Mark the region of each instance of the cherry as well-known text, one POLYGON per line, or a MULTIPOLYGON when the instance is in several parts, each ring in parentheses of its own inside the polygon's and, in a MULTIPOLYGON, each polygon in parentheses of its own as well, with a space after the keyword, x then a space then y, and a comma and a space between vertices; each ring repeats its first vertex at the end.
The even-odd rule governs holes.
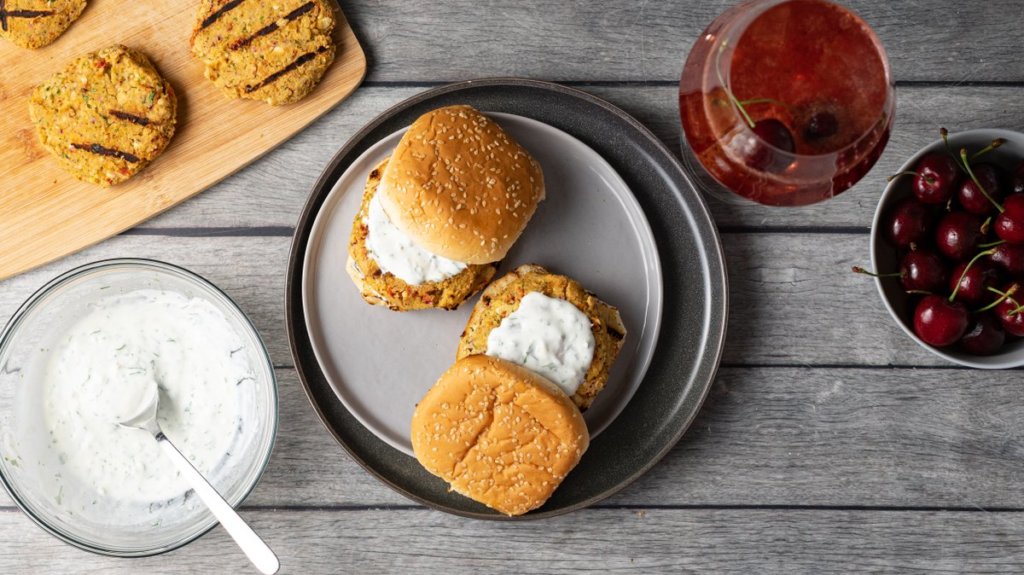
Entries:
POLYGON ((1008 243, 1015 244, 1020 244, 1024 243, 1024 194, 1011 194, 1004 200, 1001 213, 996 217, 994 228, 997 235, 1008 243))
POLYGON ((924 342, 937 347, 945 347, 958 341, 966 331, 969 323, 969 312, 963 304, 958 302, 950 302, 948 298, 938 295, 931 294, 924 297, 915 308, 914 317, 914 331, 924 342))
POLYGON ((1001 267, 1004 271, 1014 278, 1024 277, 1024 245, 1016 244, 1002 243, 992 249, 992 253, 989 257, 990 261, 1001 267))
POLYGON ((926 155, 919 161, 916 167, 912 188, 915 195, 921 202, 934 205, 947 203, 952 196, 960 175, 959 168, 954 158, 945 153, 935 152, 926 155))
POLYGON ((745 161, 747 165, 756 170, 763 171, 781 171, 790 163, 779 157, 778 153, 773 147, 788 153, 795 153, 795 144, 791 131, 780 121, 773 118, 757 121, 752 131, 761 139, 756 143, 753 151, 748 154, 745 161))
POLYGON ((941 254, 955 261, 965 261, 975 254, 982 236, 981 229, 982 222, 978 216, 964 212, 957 211, 946 214, 939 223, 936 230, 936 247, 941 254))
POLYGON ((969 353, 977 355, 991 355, 997 353, 1005 341, 1006 334, 1002 327, 1000 320, 990 313, 979 313, 974 316, 960 342, 960 346, 969 353))
POLYGON ((919 249, 910 251, 903 257, 900 268, 901 283, 905 290, 932 292, 942 290, 949 280, 949 270, 943 259, 933 252, 919 249))
POLYGON ((808 140, 815 140, 827 138, 835 135, 838 131, 838 121, 835 115, 825 109, 812 115, 809 119, 804 131, 804 137, 808 140))
POLYGON ((976 179, 983 186, 988 197, 979 189, 973 178, 964 179, 958 188, 958 197, 960 205, 967 211, 975 214, 984 215, 994 212, 997 208, 997 204, 1006 193, 1001 183, 1002 179, 999 168, 991 164, 986 163, 973 166, 972 170, 976 179))
POLYGON ((950 276, 950 289, 954 291, 956 301, 960 301, 969 306, 976 306, 982 304, 991 299, 991 293, 988 288, 997 286, 1001 280, 999 270, 992 262, 985 260, 978 261, 976 257, 971 263, 962 263, 956 266, 950 276))
POLYGON ((1010 192, 1013 193, 1019 193, 1024 194, 1024 160, 1021 161, 1016 167, 1011 177, 1010 192))
POLYGON ((1017 336, 1024 336, 1024 312, 1020 311, 1020 303, 1015 299, 1014 294, 1020 289, 1018 283, 1012 283, 1003 293, 1008 294, 1008 297, 1004 297, 995 308, 995 312, 1007 333, 1017 336))
POLYGON ((888 241, 899 249, 907 248, 913 243, 921 243, 930 233, 932 222, 932 217, 928 208, 913 198, 907 198, 898 204, 889 216, 885 231, 888 241))
POLYGON ((756 122, 753 132, 763 141, 768 144, 786 152, 791 153, 795 152, 795 142, 791 132, 784 123, 777 119, 770 118, 756 122))

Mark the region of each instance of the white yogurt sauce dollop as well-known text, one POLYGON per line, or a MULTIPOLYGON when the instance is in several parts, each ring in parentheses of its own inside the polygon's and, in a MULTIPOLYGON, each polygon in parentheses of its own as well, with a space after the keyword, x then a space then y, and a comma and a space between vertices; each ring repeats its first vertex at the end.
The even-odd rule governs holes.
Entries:
POLYGON ((489 333, 486 355, 497 357, 516 363, 533 371, 556 383, 568 395, 573 395, 583 381, 593 358, 595 343, 589 318, 573 304, 563 299, 553 298, 537 292, 530 292, 523 297, 518 308, 502 320, 499 326, 489 333))
POLYGON ((384 273, 390 273, 410 285, 419 285, 429 282, 438 282, 458 274, 467 268, 467 264, 446 258, 432 253, 417 245, 411 238, 392 223, 385 212, 379 198, 379 194, 375 194, 369 203, 367 216, 365 222, 368 227, 366 245, 368 252, 384 273))
POLYGON ((243 340, 221 311, 208 301, 169 291, 139 290, 101 300, 58 339, 46 369, 43 392, 45 421, 50 433, 51 448, 59 454, 60 472, 70 474, 101 495, 140 502, 165 500, 184 494, 189 488, 152 436, 142 430, 119 427, 118 423, 137 413, 155 380, 160 394, 158 421, 167 437, 203 474, 209 474, 229 456, 228 451, 242 422, 238 398, 242 386, 255 384, 255 372, 243 340))

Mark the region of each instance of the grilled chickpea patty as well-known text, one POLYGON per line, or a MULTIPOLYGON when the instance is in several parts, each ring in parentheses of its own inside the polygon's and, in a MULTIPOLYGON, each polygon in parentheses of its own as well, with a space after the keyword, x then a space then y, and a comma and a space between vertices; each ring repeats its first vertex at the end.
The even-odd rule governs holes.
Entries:
POLYGON ((349 243, 349 256, 346 269, 368 303, 385 306, 395 311, 405 311, 432 308, 455 309, 465 300, 484 287, 495 274, 497 264, 468 265, 462 272, 438 282, 429 282, 418 285, 411 285, 389 273, 382 271, 377 263, 370 255, 366 246, 368 227, 365 222, 370 202, 377 190, 387 160, 383 160, 369 175, 360 209, 354 220, 349 243))
POLYGON ((282 0, 275 2, 263 2, 259 0, 203 0, 198 10, 191 41, 192 53, 205 64, 205 75, 229 97, 262 100, 272 105, 288 104, 302 99, 315 88, 335 56, 335 47, 331 37, 336 21, 331 5, 325 0, 282 0))
POLYGON ((32 49, 41 48, 52 43, 80 16, 86 5, 86 0, 0 0, 0 38, 4 38, 21 47, 32 49))
POLYGON ((116 45, 79 58, 35 88, 31 96, 30 113, 42 145, 56 156, 61 167, 76 178, 103 186, 118 184, 132 177, 162 153, 174 134, 176 118, 176 100, 173 89, 156 71, 144 54, 120 45, 116 45))
POLYGON ((605 303, 586 290, 576 281, 565 276, 553 274, 539 265, 522 265, 488 286, 475 306, 463 332, 457 354, 458 359, 487 352, 489 333, 501 324, 502 320, 516 310, 527 293, 538 292, 549 297, 563 299, 573 304, 591 320, 591 330, 595 340, 594 355, 583 382, 572 397, 573 402, 582 410, 588 408, 606 383, 612 366, 622 346, 626 331, 617 309, 605 303))

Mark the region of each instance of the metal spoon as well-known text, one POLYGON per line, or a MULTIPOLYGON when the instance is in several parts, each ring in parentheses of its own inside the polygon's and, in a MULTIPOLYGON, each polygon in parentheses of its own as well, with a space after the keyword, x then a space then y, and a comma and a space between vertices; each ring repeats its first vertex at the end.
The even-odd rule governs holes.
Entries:
POLYGON ((278 557, 181 453, 162 432, 156 418, 159 401, 159 391, 156 381, 151 381, 151 385, 147 388, 145 401, 141 403, 139 412, 134 417, 118 422, 121 426, 143 430, 153 435, 166 454, 175 464, 182 475, 232 538, 258 570, 267 575, 274 575, 280 567, 278 557))

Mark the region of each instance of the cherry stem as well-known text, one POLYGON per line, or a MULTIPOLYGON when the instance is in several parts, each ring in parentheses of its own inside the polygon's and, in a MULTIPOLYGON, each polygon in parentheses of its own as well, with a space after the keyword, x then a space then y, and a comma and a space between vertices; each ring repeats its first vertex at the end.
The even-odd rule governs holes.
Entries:
POLYGON ((1005 212, 1003 206, 1001 205, 993 199, 981 184, 971 169, 967 155, 967 151, 966 148, 961 148, 960 155, 965 170, 971 179, 982 193, 997 209, 1001 213, 1005 212))
POLYGON ((909 294, 922 295, 933 295, 933 292, 926 290, 905 290, 905 293, 909 294))
POLYGON ((948 130, 942 126, 940 129, 940 135, 943 142, 948 153, 955 158, 955 154, 953 152, 950 148, 948 138, 948 130))
POLYGON ((980 252, 971 259, 958 279, 955 288, 949 297, 948 301, 952 304, 961 286, 961 283, 969 270, 979 259, 985 256, 991 255, 995 251, 990 249, 980 252))
POLYGON ((991 248, 992 248, 1000 245, 1006 243, 1005 239, 993 242, 984 244, 980 244, 977 246, 984 249, 991 248))
POLYGON ((875 273, 858 266, 853 266, 851 270, 855 273, 867 275, 878 278, 895 277, 901 277, 904 275, 900 272, 889 273, 883 274, 875 273))
POLYGON ((1002 138, 996 138, 987 146, 981 150, 977 152, 970 157, 972 162, 981 156, 998 148, 1004 144, 1006 140, 1002 138))
POLYGON ((787 104, 778 100, 773 99, 769 98, 756 98, 739 101, 739 103, 744 106, 754 105, 759 104, 774 104, 791 110, 793 108, 787 104))
POLYGON ((732 91, 730 86, 722 76, 720 62, 722 54, 727 47, 728 41, 724 39, 720 44, 719 49, 716 55, 716 73, 719 81, 729 98, 738 109, 746 122, 752 130, 757 126, 749 115, 740 101, 736 97, 732 91))
POLYGON ((979 229, 982 235, 987 235, 989 231, 990 227, 992 223, 992 217, 990 216, 984 220, 979 229))
POLYGON ((982 308, 976 311, 980 312, 978 313, 990 310, 997 306, 1012 295, 1015 290, 1015 286, 1011 286, 1011 289, 1006 292, 1003 292, 991 286, 987 288, 989 291, 1001 295, 998 299, 982 308))

